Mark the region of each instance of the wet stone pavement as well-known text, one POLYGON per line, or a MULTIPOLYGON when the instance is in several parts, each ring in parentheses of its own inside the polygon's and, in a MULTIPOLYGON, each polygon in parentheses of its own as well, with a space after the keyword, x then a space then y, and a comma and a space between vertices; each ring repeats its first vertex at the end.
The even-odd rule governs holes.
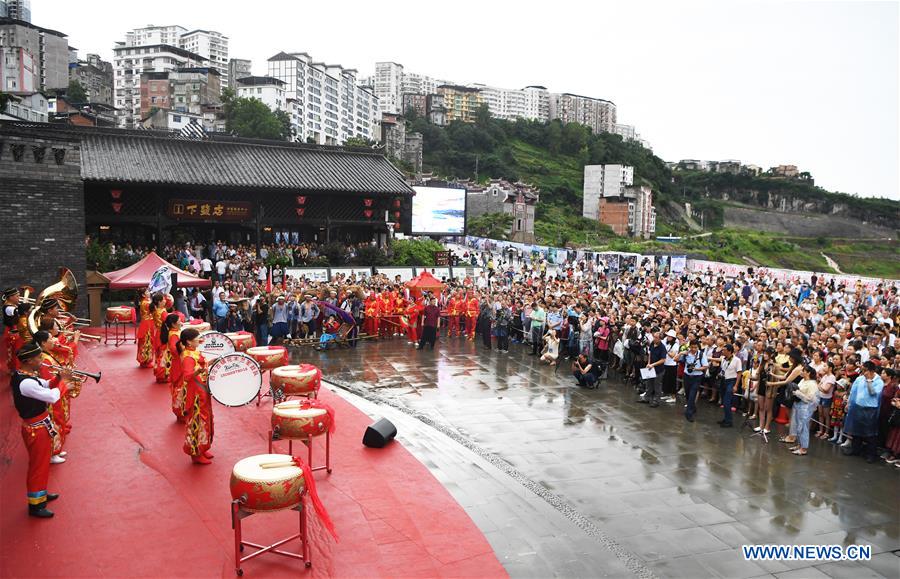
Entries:
MULTIPOLYGON (((293 348, 292 359, 320 365, 325 378, 419 413, 509 465, 511 469, 564 501, 565 506, 543 511, 548 503, 499 470, 488 477, 456 481, 452 473, 436 474, 480 526, 511 575, 523 577, 655 575, 659 577, 900 577, 900 469, 840 455, 838 447, 813 439, 808 457, 795 457, 776 438, 786 427, 776 426, 768 445, 738 425, 743 421, 736 415, 734 429, 719 429, 720 408, 700 401, 696 423, 683 420, 683 400, 655 408, 635 403, 635 391, 614 377, 596 390, 578 389, 565 364, 558 372, 530 356, 525 348, 514 343, 509 354, 483 350, 479 343, 442 338, 435 351, 417 351, 403 339, 394 339, 320 353, 310 348, 293 348), (871 562, 782 561, 744 561, 739 547, 746 544, 872 545, 871 562), (554 531, 520 520, 532 516, 548 520, 584 518, 601 536, 585 531, 585 524, 555 523, 554 531), (524 497, 535 510, 528 511, 504 495, 524 497), (516 524, 498 525, 498 520, 518 511, 516 524)), ((412 449, 421 459, 429 444, 412 449)), ((451 455, 447 448, 433 457, 451 455)))

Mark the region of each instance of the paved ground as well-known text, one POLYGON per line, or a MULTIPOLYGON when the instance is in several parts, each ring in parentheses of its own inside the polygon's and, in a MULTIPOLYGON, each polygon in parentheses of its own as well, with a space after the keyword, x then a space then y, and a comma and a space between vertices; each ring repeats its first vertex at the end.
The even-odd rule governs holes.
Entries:
MULTIPOLYGON (((516 576, 577 576, 641 574, 642 566, 659 577, 848 576, 900 577, 900 503, 897 499, 899 469, 840 456, 835 447, 815 440, 807 457, 794 457, 774 437, 768 446, 739 428, 723 431, 716 426, 720 410, 703 402, 695 424, 683 421, 681 403, 653 409, 634 403, 634 391, 614 381, 595 391, 579 390, 564 370, 556 374, 514 345, 511 354, 488 352, 460 339, 443 340, 436 352, 419 352, 399 339, 320 354, 310 349, 297 350, 292 356, 321 365, 326 377, 419 413, 492 460, 501 468, 490 476, 508 489, 506 495, 477 477, 454 480, 453 462, 465 461, 465 454, 454 457, 442 450, 425 462, 437 475, 485 532, 509 572, 516 576), (873 560, 863 563, 747 562, 739 555, 742 544, 861 544, 872 545, 873 560), (560 514, 580 525, 560 526, 548 534, 542 522, 510 521, 505 514, 539 498, 529 490, 518 493, 512 482, 536 485, 560 514), (594 549, 584 555, 584 540, 593 541, 594 549), (575 556, 583 564, 568 566, 575 556)), ((420 459, 428 455, 429 442, 406 439, 420 459)))

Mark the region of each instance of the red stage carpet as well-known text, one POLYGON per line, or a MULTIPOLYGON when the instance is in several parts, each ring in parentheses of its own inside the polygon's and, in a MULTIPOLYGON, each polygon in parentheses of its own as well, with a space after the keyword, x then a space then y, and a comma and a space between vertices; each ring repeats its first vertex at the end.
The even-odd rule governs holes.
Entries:
MULTIPOLYGON (((265 398, 262 407, 228 408, 215 404, 214 464, 195 467, 182 451, 183 429, 170 413, 168 386, 154 383, 153 371, 137 369, 134 346, 83 345, 78 368, 104 372, 99 386, 90 381, 72 405, 73 429, 67 444, 69 462, 51 466, 50 490, 62 494, 51 506, 56 518, 41 521, 27 516, 24 479, 26 457, 10 394, 0 407, 0 473, 2 509, 0 534, 3 550, 0 577, 146 576, 189 577, 234 576, 229 480, 233 464, 246 456, 266 453, 271 401, 265 398)), ((320 397, 336 410, 337 431, 332 440, 333 473, 316 472, 319 493, 336 526, 341 542, 335 543, 310 509, 313 567, 306 571, 302 562, 268 554, 244 563, 245 576, 268 576, 304 573, 319 577, 365 577, 506 576, 487 541, 471 519, 421 463, 396 442, 381 450, 363 448, 360 441, 369 418, 340 398, 323 390, 320 397)), ((244 520, 244 539, 263 544, 296 531, 297 513, 291 511, 256 515, 244 520)), ((324 439, 315 441, 315 461, 324 460, 324 439)), ((277 442, 275 452, 287 453, 287 442, 277 442)), ((296 552, 299 541, 286 545, 296 552)), ((302 444, 294 452, 304 457, 302 444)))

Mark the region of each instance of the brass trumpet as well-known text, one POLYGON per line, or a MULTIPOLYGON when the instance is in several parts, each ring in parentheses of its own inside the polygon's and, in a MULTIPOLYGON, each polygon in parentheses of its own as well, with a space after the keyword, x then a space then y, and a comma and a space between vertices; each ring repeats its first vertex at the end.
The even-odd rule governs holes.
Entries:
POLYGON ((52 364, 45 362, 42 364, 54 370, 60 371, 69 370, 75 377, 92 378, 97 384, 100 381, 102 372, 93 373, 89 372, 52 364))
MULTIPOLYGON (((98 341, 96 342, 102 341, 103 338, 100 336, 89 334, 79 333, 79 339, 81 340, 98 341)), ((69 336, 75 335, 75 331, 71 330, 64 330, 59 333, 69 336)))

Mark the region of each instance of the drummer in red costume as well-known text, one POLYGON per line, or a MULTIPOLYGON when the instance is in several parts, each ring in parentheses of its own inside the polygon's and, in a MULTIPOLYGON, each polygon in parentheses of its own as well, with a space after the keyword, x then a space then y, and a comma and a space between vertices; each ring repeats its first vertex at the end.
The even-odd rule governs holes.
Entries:
POLYGON ((367 297, 365 303, 365 320, 364 325, 366 334, 370 336, 377 336, 379 328, 379 304, 374 291, 371 291, 367 297))
POLYGON ((467 337, 470 341, 474 341, 475 337, 476 322, 480 308, 478 297, 473 292, 466 302, 466 331, 467 337))
POLYGON ((456 292, 453 292, 447 302, 448 328, 448 337, 452 337, 460 335, 459 320, 460 311, 459 310, 459 305, 460 301, 456 292))
POLYGON ((173 351, 177 352, 176 347, 182 325, 180 315, 172 313, 166 316, 161 328, 157 348, 156 365, 154 371, 157 383, 171 383, 171 373, 173 362, 173 351))
POLYGON ((69 370, 61 370, 56 378, 49 382, 39 377, 42 349, 32 341, 18 350, 17 355, 21 369, 11 375, 11 389, 16 410, 23 421, 21 432, 29 457, 26 483, 29 511, 29 515, 40 518, 48 518, 53 516, 53 512, 46 509, 47 502, 57 499, 59 495, 47 491, 53 437, 55 436, 55 427, 49 413, 48 405, 58 401, 61 394, 58 387, 61 380, 71 379, 72 375, 69 370))
POLYGON ((161 295, 156 295, 151 298, 149 292, 145 290, 140 303, 140 313, 141 321, 137 331, 137 360, 142 368, 148 368, 153 367, 154 363, 155 343, 154 333, 155 329, 154 315, 162 300, 161 295))
POLYGON ((410 341, 409 343, 414 345, 418 343, 418 337, 419 319, 424 309, 421 298, 418 301, 410 300, 406 309, 407 323, 407 335, 410 341))
POLYGON ((9 288, 3 292, 2 296, 3 302, 3 318, 2 341, 3 349, 0 353, 4 358, 6 363, 6 369, 11 373, 18 368, 18 360, 16 356, 16 352, 24 343, 23 337, 18 333, 19 319, 23 312, 20 311, 20 294, 18 288, 9 288))
POLYGON ((187 329, 182 332, 179 342, 179 349, 181 356, 181 373, 180 382, 185 389, 185 404, 186 433, 183 451, 191 457, 194 464, 210 464, 213 455, 210 451, 214 433, 211 399, 208 390, 208 374, 206 361, 198 350, 200 340, 198 330, 187 329))

